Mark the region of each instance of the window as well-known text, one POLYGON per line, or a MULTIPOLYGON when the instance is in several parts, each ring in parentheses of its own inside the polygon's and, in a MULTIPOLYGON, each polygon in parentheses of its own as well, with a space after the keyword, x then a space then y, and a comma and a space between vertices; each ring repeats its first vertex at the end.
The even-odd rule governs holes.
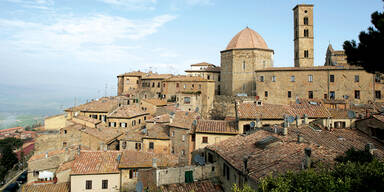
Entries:
POLYGON ((176 87, 178 88, 179 87, 179 83, 176 83, 176 87))
POLYGON ((304 29, 304 37, 309 37, 309 30, 308 29, 304 29))
POLYGON ((304 25, 308 25, 309 24, 308 21, 308 17, 304 17, 304 25))
POLYGON ((160 88, 160 82, 158 82, 157 87, 160 88))
POLYGON ((355 79, 354 77, 355 81, 354 79, 355 82, 359 82, 359 75, 355 75, 355 79))
POLYGON ((141 143, 135 143, 135 149, 139 151, 140 149, 141 151, 141 143))
POLYGON ((195 134, 193 134, 191 138, 191 141, 195 142, 195 134))
POLYGON ((108 189, 108 180, 102 180, 102 189, 108 189))
POLYGON ((264 76, 260 76, 259 79, 260 82, 264 82, 264 76))
POLYGON ((304 50, 304 58, 308 58, 309 57, 309 53, 308 50, 304 50))
POLYGON ((330 99, 335 99, 335 92, 334 91, 330 91, 330 99))
POLYGON ((208 137, 202 137, 202 143, 208 143, 208 137))
POLYGON ((312 75, 308 75, 308 82, 313 82, 313 76, 312 75))
POLYGON ((218 77, 218 81, 221 81, 221 77, 219 73, 218 77))
POLYGON ((132 126, 135 126, 136 124, 136 120, 133 120, 132 122, 132 126))
POLYGON ((276 80, 276 76, 272 76, 272 82, 275 82, 276 80))
POLYGON ((210 80, 210 75, 207 75, 207 79, 210 80))
POLYGON ((226 176, 226 179, 229 180, 230 178, 229 166, 227 166, 224 162, 223 167, 223 176, 226 176))
POLYGON ((334 75, 330 75, 330 82, 334 82, 335 80, 334 75))
POLYGON ((190 104, 190 97, 184 97, 184 104, 190 104))
POLYGON ((313 99, 313 91, 309 91, 308 93, 308 97, 309 99, 313 99))
POLYGON ((354 94, 355 98, 356 99, 360 99, 360 91, 359 90, 355 90, 354 94))
POLYGON ((154 149, 154 144, 155 143, 151 142, 149 144, 149 149, 153 149, 152 150, 154 149))
POLYGON ((141 124, 141 119, 139 119, 138 122, 138 124, 141 124))
POLYGON ((380 90, 376 90, 375 93, 375 98, 377 99, 381 99, 381 91, 380 90))
POLYGON ((130 169, 129 172, 129 177, 130 179, 135 178, 138 176, 138 172, 137 169, 130 169))
POLYGON ((88 191, 88 189, 92 189, 92 181, 90 180, 86 180, 86 186, 85 187, 88 191))
POLYGON ((185 151, 184 148, 181 152, 181 155, 184 156, 185 155, 185 151))
POLYGON ((328 94, 324 94, 324 99, 328 99, 328 94))
POLYGON ((192 84, 192 90, 194 88, 194 84, 192 84))
POLYGON ((376 74, 375 77, 375 82, 380 83, 381 81, 381 75, 380 74, 376 74))
POLYGON ((182 135, 182 140, 184 143, 185 139, 185 135, 182 135))
POLYGON ((171 133, 172 138, 174 135, 175 137, 175 132, 173 130, 171 133))
POLYGON ((153 81, 152 86, 153 87, 155 87, 155 83, 153 81))
POLYGON ((125 141, 123 141, 122 144, 122 148, 125 149, 126 147, 127 142, 125 141))
POLYGON ((245 62, 244 60, 243 62, 243 69, 244 71, 246 67, 245 62))
POLYGON ((295 82, 295 76, 291 76, 291 80, 289 81, 294 82, 295 82))
POLYGON ((268 97, 268 91, 265 91, 265 97, 268 97))
POLYGON ((64 130, 64 134, 67 134, 67 130, 64 130))
POLYGON ((186 85, 185 83, 183 87, 184 87, 184 88, 185 90, 187 86, 186 85))
POLYGON ((288 91, 288 98, 291 98, 292 96, 291 91, 288 91))

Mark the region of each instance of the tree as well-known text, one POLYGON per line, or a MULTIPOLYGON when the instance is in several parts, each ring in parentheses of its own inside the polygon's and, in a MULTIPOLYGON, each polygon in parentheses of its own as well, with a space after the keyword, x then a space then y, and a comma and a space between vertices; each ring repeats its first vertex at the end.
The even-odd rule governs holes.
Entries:
POLYGON ((340 163, 345 163, 349 161, 351 162, 368 163, 373 161, 374 157, 368 150, 356 150, 356 149, 352 147, 352 148, 346 151, 344 155, 339 156, 335 158, 335 162, 336 161, 340 163))
POLYGON ((22 146, 23 145, 23 141, 20 139, 12 137, 10 137, 0 140, 0 148, 4 147, 9 145, 10 147, 11 145, 12 149, 16 149, 22 146))
POLYGON ((12 169, 15 164, 18 163, 18 160, 15 153, 13 152, 12 147, 13 146, 8 145, 6 147, 5 145, 2 151, 1 156, 0 165, 4 166, 7 170, 12 169))
POLYGON ((367 72, 372 73, 384 73, 384 59, 383 55, 384 45, 384 13, 380 13, 376 11, 371 16, 371 22, 374 26, 368 28, 367 32, 363 31, 359 33, 359 44, 357 44, 355 40, 349 41, 344 41, 343 47, 347 56, 347 60, 349 64, 363 67, 367 72))

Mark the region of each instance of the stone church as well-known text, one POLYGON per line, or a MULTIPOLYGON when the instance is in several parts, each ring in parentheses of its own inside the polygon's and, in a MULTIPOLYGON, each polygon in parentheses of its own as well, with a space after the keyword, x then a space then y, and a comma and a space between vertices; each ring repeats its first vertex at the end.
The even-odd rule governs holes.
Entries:
POLYGON ((273 57, 274 51, 268 47, 264 39, 255 31, 247 27, 234 36, 227 46, 225 50, 221 51, 221 94, 231 96, 242 95, 253 96, 269 103, 288 103, 294 101, 298 98, 338 100, 346 100, 350 103, 368 103, 369 101, 384 102, 382 95, 384 88, 384 82, 381 74, 372 74, 365 72, 362 68, 348 65, 346 61, 346 57, 344 51, 335 51, 330 44, 326 53, 325 66, 314 66, 314 38, 313 5, 303 4, 293 7, 294 29, 294 67, 273 67, 273 57))

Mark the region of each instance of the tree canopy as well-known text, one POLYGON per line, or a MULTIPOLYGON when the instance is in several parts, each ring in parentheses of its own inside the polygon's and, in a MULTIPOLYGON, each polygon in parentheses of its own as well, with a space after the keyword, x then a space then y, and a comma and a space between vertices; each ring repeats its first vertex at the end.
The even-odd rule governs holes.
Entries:
POLYGON ((347 60, 349 64, 363 67, 367 72, 372 73, 378 73, 376 72, 384 73, 384 56, 383 52, 384 48, 384 14, 376 11, 371 16, 371 22, 373 25, 373 27, 369 27, 367 31, 360 32, 359 37, 359 43, 357 44, 355 40, 347 41, 344 42, 343 47, 347 56, 347 60))

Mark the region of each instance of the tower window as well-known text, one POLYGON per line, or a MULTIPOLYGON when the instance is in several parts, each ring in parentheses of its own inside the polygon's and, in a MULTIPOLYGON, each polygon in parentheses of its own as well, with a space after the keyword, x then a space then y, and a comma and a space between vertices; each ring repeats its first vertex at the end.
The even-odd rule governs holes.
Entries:
POLYGON ((309 91, 308 93, 308 97, 309 99, 313 99, 313 91, 309 91))
POLYGON ((360 91, 359 90, 355 90, 355 99, 360 99, 360 91))
POLYGON ((210 75, 207 75, 207 79, 210 80, 210 75))
POLYGON ((334 82, 335 80, 334 75, 330 75, 330 82, 334 82))
POLYGON ((244 71, 246 67, 245 62, 244 60, 243 62, 243 69, 244 71))
POLYGON ((259 78, 260 82, 264 82, 264 76, 260 76, 260 80, 259 78))
POLYGON ((304 37, 309 37, 309 30, 308 29, 304 29, 304 37))
POLYGON ((295 82, 295 76, 291 76, 291 82, 295 82))
POLYGON ((304 25, 308 25, 308 17, 304 17, 304 25))
POLYGON ((355 75, 355 82, 359 82, 359 75, 355 75))
POLYGON ((335 98, 335 92, 334 91, 330 91, 330 99, 334 100, 335 98))
POLYGON ((276 80, 276 76, 272 76, 272 82, 275 82, 276 80))
POLYGON ((309 57, 309 53, 308 50, 304 50, 304 58, 308 58, 309 57))
POLYGON ((292 96, 291 91, 288 91, 288 98, 291 98, 292 96))
POLYGON ((377 99, 381 99, 381 91, 380 90, 376 90, 375 93, 375 98, 377 99))
POLYGON ((265 91, 265 97, 268 97, 268 91, 265 91))
POLYGON ((308 82, 313 82, 313 76, 312 75, 308 75, 308 82))

